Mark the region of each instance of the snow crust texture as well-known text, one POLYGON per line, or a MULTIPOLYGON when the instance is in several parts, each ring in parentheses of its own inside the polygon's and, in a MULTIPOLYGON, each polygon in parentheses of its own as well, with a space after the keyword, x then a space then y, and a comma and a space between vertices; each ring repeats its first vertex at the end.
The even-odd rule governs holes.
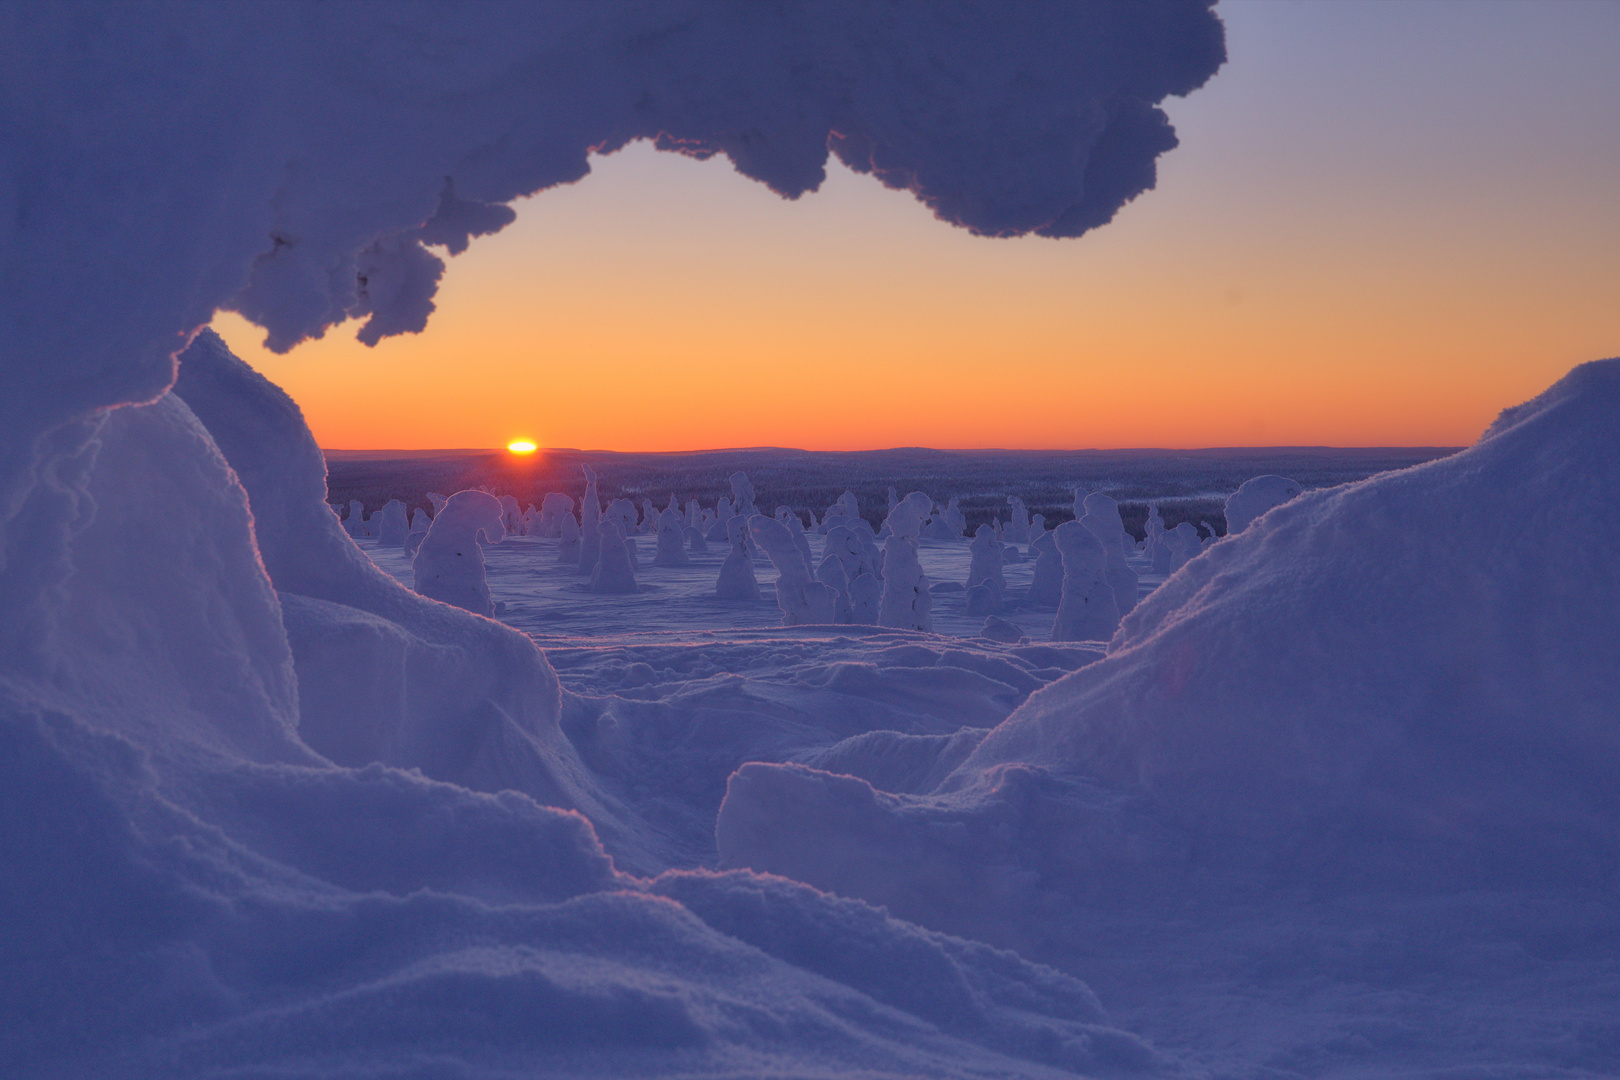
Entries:
MULTIPOLYGON (((1086 986, 1047 967, 896 921, 863 904, 776 879, 691 871, 650 881, 617 871, 602 838, 646 862, 652 849, 615 793, 615 777, 589 769, 561 728, 563 699, 553 669, 528 637, 486 618, 412 593, 375 568, 325 504, 319 452, 289 399, 203 334, 186 353, 176 393, 107 416, 78 487, 97 509, 72 535, 48 673, 32 671, 10 652, 0 683, 0 960, 0 1070, 10 1077, 275 1075, 752 1074, 804 1070, 901 1075, 1067 1075, 1105 1063, 1156 1061, 1151 1047, 1107 1022, 1086 986)), ((1019 688, 987 680, 994 724, 1023 697, 1019 688)), ((435 523, 459 518, 452 496, 435 523)))

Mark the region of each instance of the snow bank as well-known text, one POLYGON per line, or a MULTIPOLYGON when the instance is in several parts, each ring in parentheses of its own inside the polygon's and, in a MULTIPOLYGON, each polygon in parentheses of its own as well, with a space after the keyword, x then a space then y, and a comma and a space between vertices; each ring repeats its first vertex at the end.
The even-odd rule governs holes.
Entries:
POLYGON ((52 669, 31 674, 10 651, 0 678, 0 962, 5 966, 0 1068, 7 1076, 405 1075, 632 1074, 830 1070, 949 1076, 1055 1075, 1101 1063, 1153 1061, 1152 1049, 1108 1024, 1083 984, 1009 955, 909 927, 862 905, 748 875, 671 875, 650 884, 614 871, 591 822, 612 831, 614 818, 558 728, 556 677, 530 640, 497 623, 412 594, 375 569, 324 504, 323 460, 292 403, 205 333, 186 352, 177 393, 106 416, 76 488, 97 510, 72 533, 48 638, 52 669), (575 804, 591 816, 539 804, 524 788, 575 804))
MULTIPOLYGON (((1448 459, 1295 498, 1195 558, 1125 619, 1104 659, 1037 691, 930 792, 883 792, 865 780, 775 764, 740 769, 719 815, 725 864, 770 870, 877 903, 930 925, 1013 942, 1028 935, 1078 939, 1060 918, 1077 904, 1121 910, 1184 895, 1246 895, 1251 886, 1324 889, 1614 888, 1620 859, 1620 626, 1614 538, 1620 535, 1620 359, 1582 366, 1532 403, 1506 411, 1475 447, 1448 459), (1547 529, 1572 519, 1588 523, 1591 543, 1547 546, 1547 529)), ((1089 560, 1095 577, 1104 566, 1100 549, 1089 560)))

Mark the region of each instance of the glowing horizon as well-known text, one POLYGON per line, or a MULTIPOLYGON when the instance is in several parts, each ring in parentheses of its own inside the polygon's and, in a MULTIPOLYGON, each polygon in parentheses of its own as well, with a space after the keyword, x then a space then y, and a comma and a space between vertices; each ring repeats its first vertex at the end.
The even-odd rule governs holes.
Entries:
POLYGON ((835 451, 900 447, 1043 449, 1254 446, 1454 446, 1470 444, 1501 410, 1533 397, 1580 362, 1620 354, 1620 327, 1612 315, 1620 221, 1610 205, 1620 174, 1620 79, 1603 60, 1601 19, 1620 25, 1605 9, 1222 5, 1232 61, 1205 89, 1168 105, 1183 145, 1161 159, 1158 188, 1125 207, 1113 223, 1077 241, 979 239, 936 222, 916 201, 834 164, 822 191, 788 203, 716 159, 702 163, 636 146, 602 159, 582 182, 517 203, 518 221, 451 260, 428 331, 364 348, 346 325, 279 358, 258 347, 262 333, 228 313, 214 322, 233 350, 294 396, 322 446, 337 449, 506 447, 512 431, 544 429, 546 446, 643 451, 772 446, 835 451), (1494 67, 1475 60, 1510 36, 1516 49, 1494 67))

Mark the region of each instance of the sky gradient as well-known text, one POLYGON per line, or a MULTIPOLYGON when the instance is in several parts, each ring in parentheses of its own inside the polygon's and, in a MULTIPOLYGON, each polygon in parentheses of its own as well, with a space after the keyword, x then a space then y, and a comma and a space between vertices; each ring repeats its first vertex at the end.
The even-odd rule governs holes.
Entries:
POLYGON ((323 446, 349 449, 495 447, 524 436, 545 446, 672 451, 761 444, 839 450, 896 446, 1049 448, 1258 445, 1457 445, 1472 442, 1500 408, 1529 398, 1581 361, 1620 354, 1620 3, 1226 3, 1230 62, 1205 88, 1167 105, 1183 145, 1160 159, 1159 185, 1081 240, 983 240, 938 222, 915 200, 832 163, 823 190, 789 203, 718 159, 701 163, 638 145, 599 160, 584 181, 518 202, 516 223, 451 260, 427 331, 363 347, 348 324, 281 357, 257 347, 264 334, 230 314, 214 322, 234 350, 294 396, 323 446))

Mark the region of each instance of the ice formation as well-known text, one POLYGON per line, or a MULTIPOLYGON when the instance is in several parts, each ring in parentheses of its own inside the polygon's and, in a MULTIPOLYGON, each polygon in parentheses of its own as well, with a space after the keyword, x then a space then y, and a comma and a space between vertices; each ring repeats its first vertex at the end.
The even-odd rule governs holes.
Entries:
POLYGON ((731 475, 729 480, 733 499, 732 510, 746 519, 759 512, 755 504, 755 491, 745 472, 740 471, 731 475))
MULTIPOLYGON (((584 174, 589 154, 644 135, 698 155, 719 152, 787 194, 815 186, 828 150, 982 233, 1080 232, 1152 182, 1152 159, 1174 140, 1157 101, 1198 84, 1219 61, 1219 26, 1206 5, 811 5, 464 6, 451 33, 434 8, 345 5, 59 5, 0 6, 0 101, 11 103, 0 224, 0 516, 6 532, 0 591, 1 1074, 17 1077, 683 1075, 1614 1075, 1614 867, 1620 864, 1617 745, 1620 361, 1582 367, 1454 459, 1292 499, 1202 552, 1127 617, 1107 656, 1051 682, 1093 652, 839 627, 853 646, 785 628, 722 659, 775 667, 782 680, 748 697, 720 674, 631 694, 565 694, 533 641, 493 621, 408 593, 375 570, 324 506, 321 457, 291 408, 243 372, 212 378, 205 336, 169 395, 175 350, 223 304, 264 325, 276 349, 356 317, 367 341, 425 324, 446 250, 511 220, 504 201, 584 174), (633 860, 623 815, 639 783, 667 800, 715 756, 725 802, 681 805, 688 822, 714 823, 715 858, 799 877, 683 871, 637 878, 614 868, 601 837, 633 860), (1096 977, 1131 1020, 1184 1043, 1170 1056, 1117 1029, 1075 977, 896 917, 1019 946, 1096 977), (767 744, 811 719, 829 726, 801 761, 767 761, 767 744), (807 673, 803 653, 836 647, 841 658, 807 673), (751 759, 719 753, 763 726, 751 759), (676 758, 668 748, 709 730, 726 732, 676 758), (1577 521, 1581 542, 1547 542, 1577 521)), ((908 568, 892 530, 884 562, 896 578, 908 568)))
POLYGON ((502 495, 497 497, 502 507, 503 525, 507 535, 521 535, 523 526, 523 515, 519 502, 513 495, 502 495))
POLYGON ((1078 522, 1066 522, 1053 531, 1054 544, 1062 560, 1064 572, 1062 590, 1052 634, 1053 641, 1106 641, 1112 638, 1121 620, 1113 589, 1108 579, 1108 553, 1092 532, 1078 522))
POLYGON ((1116 605, 1121 615, 1127 614, 1137 603, 1139 583, 1138 575, 1126 563, 1126 552, 1134 549, 1134 543, 1125 529, 1117 502, 1106 494, 1095 492, 1087 495, 1083 501, 1083 515, 1079 520, 1102 544, 1108 558, 1108 581, 1114 593, 1116 605))
POLYGON ((1241 532, 1256 519, 1271 509, 1287 502, 1301 494, 1304 489, 1298 482, 1274 475, 1264 475, 1245 481, 1225 502, 1227 536, 1241 532))
POLYGON ((580 561, 582 550, 581 530, 571 510, 564 510, 557 515, 556 522, 560 542, 557 555, 558 562, 576 564, 580 561))
POLYGON ((1166 574, 1168 566, 1168 551, 1166 544, 1164 521, 1156 503, 1150 501, 1145 527, 1145 536, 1143 554, 1147 558, 1155 573, 1166 574))
POLYGON ((540 508, 540 526, 538 536, 550 538, 561 537, 563 526, 560 518, 565 516, 573 517, 573 499, 565 494, 552 492, 545 495, 540 508))
POLYGON ((828 554, 823 557, 816 570, 816 578, 819 582, 832 590, 834 594, 834 615, 832 621, 839 623, 850 623, 854 621, 852 603, 850 597, 850 581, 841 562, 835 554, 828 554))
POLYGON ((798 544, 790 527, 778 520, 756 514, 747 519, 748 527, 755 542, 771 561, 780 575, 775 585, 778 606, 783 612, 783 626, 834 623, 838 595, 835 590, 815 579, 805 553, 798 544))
MULTIPOLYGON (((1184 521, 1165 534, 1164 546, 1167 554, 1163 561, 1165 566, 1165 573, 1174 573, 1191 558, 1198 554, 1202 545, 1198 530, 1192 523, 1184 521)), ((1157 559, 1154 564, 1156 572, 1160 563, 1157 559)))
POLYGON ((578 562, 581 574, 593 574, 601 547, 601 531, 602 509, 598 495, 595 471, 589 465, 581 465, 586 479, 586 489, 581 501, 580 525, 581 543, 578 562))
POLYGON ((903 499, 894 501, 879 533, 886 539, 890 535, 916 540, 920 535, 923 524, 931 512, 932 500, 923 492, 911 492, 903 499))
POLYGON ((602 519, 599 529, 598 555, 587 589, 593 593, 616 594, 635 593, 639 591, 631 547, 634 541, 626 538, 622 530, 622 519, 615 515, 602 519))
POLYGON ((417 548, 414 562, 416 591, 424 596, 460 607, 480 615, 491 616, 496 611, 487 584, 482 543, 500 543, 504 536, 503 509, 499 500, 484 491, 468 490, 451 495, 417 548))
POLYGON ((716 582, 715 595, 720 600, 758 600, 761 596, 751 557, 746 548, 745 541, 746 519, 734 514, 725 521, 730 549, 722 563, 716 582))
MULTIPOLYGON (((880 626, 927 631, 932 630, 931 599, 928 580, 920 565, 916 540, 902 533, 887 536, 883 550, 882 581, 877 621, 880 626)), ((921 528, 920 512, 909 498, 888 516, 902 527, 921 528), (909 504, 910 511, 901 510, 909 504)))
POLYGON ((683 566, 689 563, 686 551, 686 537, 681 515, 672 508, 663 511, 656 520, 656 551, 653 561, 654 566, 664 567, 683 566))
POLYGON ((803 523, 796 512, 785 506, 779 506, 776 512, 776 520, 787 528, 807 567, 814 567, 815 561, 803 523))
POLYGON ((853 492, 846 490, 835 502, 828 507, 815 531, 825 534, 835 527, 848 527, 860 518, 857 498, 853 492))
POLYGON ((1006 581, 1003 569, 1002 546, 997 542, 990 525, 980 525, 970 545, 971 558, 966 588, 970 591, 979 586, 987 586, 995 593, 997 607, 1006 590, 1006 581))
POLYGON ((637 534, 639 513, 634 503, 625 497, 612 499, 603 514, 603 520, 611 519, 617 522, 622 536, 628 538, 637 534))
POLYGON ((1023 500, 1016 495, 1009 497, 1009 519, 1003 530, 1002 541, 1011 544, 1028 544, 1030 540, 1030 525, 1027 507, 1023 500))
POLYGON ((366 536, 364 504, 357 500, 351 500, 348 505, 348 512, 343 521, 344 528, 350 536, 358 538, 366 536))
POLYGON ((1056 545, 1053 532, 1044 532, 1031 543, 1030 548, 1035 557, 1032 580, 1026 594, 1026 604, 1038 608, 1055 608, 1061 599, 1063 583, 1063 562, 1056 545))
POLYGON ((727 541, 730 535, 728 522, 735 514, 729 498, 722 495, 718 500, 715 515, 715 520, 708 531, 707 539, 719 542, 727 541))
POLYGON ((394 547, 402 547, 410 530, 404 503, 397 499, 391 499, 378 513, 379 522, 377 537, 381 546, 394 547))

